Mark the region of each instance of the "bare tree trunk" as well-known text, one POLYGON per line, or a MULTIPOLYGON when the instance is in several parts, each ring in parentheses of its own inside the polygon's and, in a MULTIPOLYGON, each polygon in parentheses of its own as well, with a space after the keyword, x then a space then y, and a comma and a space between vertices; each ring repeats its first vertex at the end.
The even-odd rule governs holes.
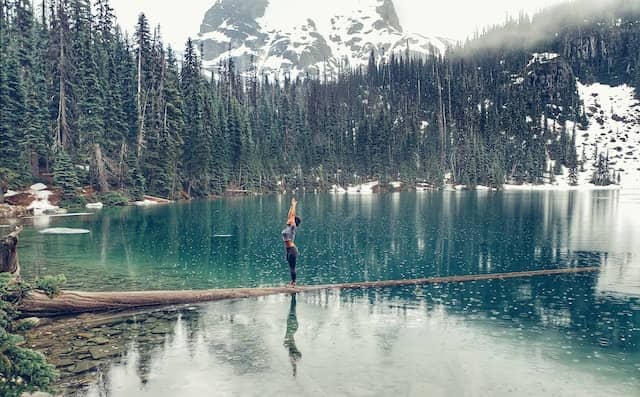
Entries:
POLYGON ((138 125, 138 132, 136 142, 137 143, 136 152, 139 159, 142 153, 142 148, 144 141, 144 129, 145 121, 144 121, 146 109, 146 96, 143 92, 142 81, 142 51, 140 47, 138 57, 137 84, 137 103, 138 125))
POLYGON ((5 179, 4 175, 0 173, 0 204, 3 204, 4 202, 4 195, 8 190, 8 181, 6 180, 5 179))
POLYGON ((67 101, 65 81, 65 73, 66 63, 64 45, 64 40, 62 30, 60 28, 60 41, 59 64, 58 70, 59 76, 59 91, 58 116, 56 122, 56 133, 54 141, 54 148, 62 148, 66 147, 68 136, 67 105, 67 101))
POLYGON ((443 104, 442 91, 442 86, 439 72, 437 63, 438 61, 436 58, 434 65, 435 76, 437 85, 438 95, 438 126, 439 132, 440 154, 440 165, 444 173, 445 164, 446 142, 446 126, 445 105, 443 104))
POLYGON ((119 178, 118 184, 120 189, 124 188, 125 182, 125 160, 127 147, 126 144, 124 137, 121 146, 120 156, 118 168, 118 180, 119 178))
POLYGON ((96 167, 98 175, 98 181, 100 192, 109 192, 109 185, 107 179, 104 160, 102 154, 100 145, 96 143, 94 146, 95 159, 96 163, 96 167))
POLYGON ((22 231, 22 227, 18 227, 11 233, 0 240, 0 273, 10 273, 19 276, 20 270, 17 251, 18 239, 18 234, 22 231))
POLYGON ((39 156, 37 152, 33 151, 31 152, 30 153, 30 166, 32 175, 38 178, 40 177, 39 156))

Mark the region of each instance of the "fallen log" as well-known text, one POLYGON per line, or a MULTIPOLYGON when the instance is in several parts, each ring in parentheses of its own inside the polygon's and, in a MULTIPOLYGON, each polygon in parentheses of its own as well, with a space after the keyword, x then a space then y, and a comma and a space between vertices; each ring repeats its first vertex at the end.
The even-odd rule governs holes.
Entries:
POLYGON ((579 268, 553 269, 505 273, 499 273, 438 277, 402 280, 377 281, 291 287, 268 287, 201 290, 165 291, 103 292, 63 291, 54 298, 50 298, 43 293, 35 291, 30 292, 21 302, 18 308, 24 315, 48 317, 93 312, 198 303, 203 302, 256 297, 270 295, 326 290, 331 290, 381 288, 405 286, 507 279, 553 275, 588 273, 598 272, 600 267, 583 267, 579 268))

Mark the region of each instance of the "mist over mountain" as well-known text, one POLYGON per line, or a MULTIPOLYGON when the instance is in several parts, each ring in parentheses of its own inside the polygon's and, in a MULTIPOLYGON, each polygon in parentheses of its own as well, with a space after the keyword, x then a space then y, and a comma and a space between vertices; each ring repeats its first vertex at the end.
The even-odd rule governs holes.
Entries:
POLYGON ((203 62, 206 68, 214 69, 230 56, 240 71, 256 68, 259 74, 278 76, 289 75, 334 76, 342 69, 366 65, 372 50, 379 61, 385 61, 392 53, 407 52, 419 55, 443 53, 453 42, 445 38, 429 37, 404 31, 392 0, 367 0, 348 2, 339 6, 321 7, 309 1, 296 2, 295 6, 283 0, 218 0, 205 14, 197 39, 203 50, 203 62))

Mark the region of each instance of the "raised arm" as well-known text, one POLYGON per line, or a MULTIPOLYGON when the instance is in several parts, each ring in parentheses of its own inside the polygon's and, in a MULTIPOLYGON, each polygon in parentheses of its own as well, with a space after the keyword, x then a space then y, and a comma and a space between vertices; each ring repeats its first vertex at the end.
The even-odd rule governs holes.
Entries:
POLYGON ((292 198, 291 203, 291 205, 288 214, 287 221, 287 225, 291 225, 295 223, 296 209, 297 202, 295 198, 292 198))

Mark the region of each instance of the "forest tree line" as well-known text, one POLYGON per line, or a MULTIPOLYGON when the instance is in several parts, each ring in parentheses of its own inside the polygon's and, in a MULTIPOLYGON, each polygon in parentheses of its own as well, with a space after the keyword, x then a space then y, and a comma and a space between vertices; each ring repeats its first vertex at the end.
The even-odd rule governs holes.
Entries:
POLYGON ((34 8, 30 0, 0 0, 0 109, 0 175, 11 188, 37 181, 51 182, 63 189, 66 201, 80 200, 79 187, 90 187, 101 195, 118 192, 134 200, 146 194, 170 198, 204 197, 231 189, 262 191, 302 188, 326 189, 333 184, 357 183, 372 179, 416 183, 500 186, 504 183, 542 183, 565 167, 575 172, 580 162, 575 146, 576 129, 564 129, 567 119, 579 126, 586 123, 575 80, 627 83, 640 88, 640 15, 623 0, 603 13, 570 24, 558 16, 568 12, 559 6, 531 18, 523 15, 490 29, 443 55, 417 58, 406 52, 381 63, 372 49, 368 67, 346 70, 334 79, 290 78, 275 79, 255 72, 237 73, 231 60, 212 73, 203 70, 198 45, 189 38, 180 56, 163 42, 160 27, 153 28, 142 13, 131 37, 123 33, 107 0, 46 0, 34 8), (554 52, 560 57, 532 61, 532 52, 554 52), (536 40, 501 41, 496 38, 525 36, 536 40))

